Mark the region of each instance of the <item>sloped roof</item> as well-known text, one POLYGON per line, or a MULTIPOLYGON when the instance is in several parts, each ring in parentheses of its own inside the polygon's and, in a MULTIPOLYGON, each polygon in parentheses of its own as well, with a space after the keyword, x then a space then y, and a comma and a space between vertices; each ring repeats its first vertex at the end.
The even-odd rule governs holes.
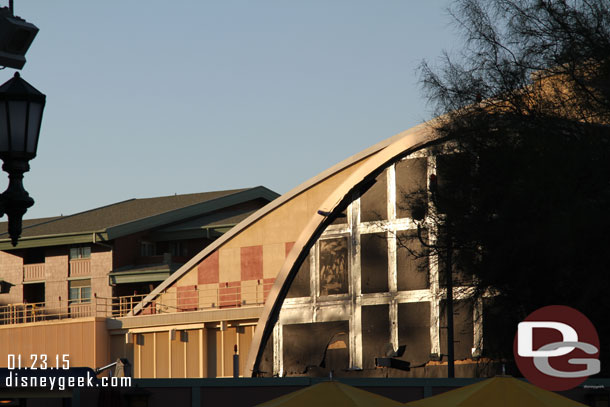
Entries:
MULTIPOLYGON (((55 244, 78 243, 74 240, 88 239, 82 242, 90 242, 97 237, 98 241, 108 240, 150 228, 158 227, 240 203, 259 198, 270 201, 280 195, 264 187, 260 187, 178 195, 150 198, 128 200, 67 216, 25 220, 21 238, 16 248, 43 246, 55 244), (46 238, 47 244, 40 244, 42 238, 46 238)), ((0 227, 0 250, 11 249, 8 234, 8 222, 1 222, 0 227)))

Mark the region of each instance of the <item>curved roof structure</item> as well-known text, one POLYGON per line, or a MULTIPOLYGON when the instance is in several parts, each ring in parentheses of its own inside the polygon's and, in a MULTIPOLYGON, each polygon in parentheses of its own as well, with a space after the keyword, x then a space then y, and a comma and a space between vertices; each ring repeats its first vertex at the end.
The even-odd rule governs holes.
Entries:
POLYGON ((309 250, 323 231, 332 221, 352 200, 352 192, 363 194, 375 179, 387 166, 403 157, 442 140, 435 139, 435 132, 430 128, 430 124, 425 123, 402 133, 397 137, 392 138, 390 143, 376 153, 341 183, 323 202, 320 206, 320 211, 331 215, 325 216, 317 212, 312 215, 286 259, 276 278, 275 283, 265 304, 264 310, 259 320, 251 346, 246 369, 253 371, 253 375, 257 373, 257 366, 265 344, 270 335, 290 285, 309 250))
MULTIPOLYGON (((262 349, 272 329, 291 282, 312 245, 326 227, 351 201, 353 192, 364 193, 374 182, 375 177, 389 165, 407 155, 432 144, 440 142, 430 123, 423 123, 379 143, 341 162, 283 195, 251 215, 197 255, 147 296, 133 311, 134 315, 141 312, 154 301, 183 280, 193 281, 199 271, 199 284, 202 276, 209 268, 204 264, 221 251, 243 250, 259 244, 266 249, 283 242, 286 246, 286 255, 281 262, 263 260, 266 278, 269 268, 275 280, 269 292, 251 344, 246 370, 255 373, 262 349)), ((233 251, 226 259, 225 264, 233 260, 240 252, 233 251)), ((214 262, 218 268, 218 256, 214 262)), ((221 252, 220 261, 224 258, 221 252)))

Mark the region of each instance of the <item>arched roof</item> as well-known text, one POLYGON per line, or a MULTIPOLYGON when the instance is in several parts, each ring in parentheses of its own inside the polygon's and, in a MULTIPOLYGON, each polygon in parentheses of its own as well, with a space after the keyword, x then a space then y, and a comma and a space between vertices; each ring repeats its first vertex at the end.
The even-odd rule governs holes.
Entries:
MULTIPOLYGON (((323 212, 341 212, 351 201, 352 193, 359 190, 363 193, 379 173, 393 162, 409 154, 439 141, 431 123, 427 122, 400 133, 348 158, 307 181, 271 202, 241 222, 195 256, 149 294, 134 309, 131 315, 137 315, 158 296, 174 284, 187 273, 197 267, 202 261, 267 216, 273 216, 273 212, 310 189, 323 184, 334 176, 348 169, 355 168, 341 183, 329 192, 319 205, 317 209, 323 212)), ((266 301, 254 335, 247 362, 246 369, 254 372, 262 351, 261 345, 266 343, 291 282, 312 245, 330 222, 331 218, 312 211, 292 249, 287 256, 266 301)))
POLYGON ((370 147, 344 160, 301 184, 263 207, 238 224, 192 258, 166 280, 158 286, 137 305, 129 315, 137 315, 160 294, 168 288, 207 257, 264 217, 271 214, 280 207, 309 189, 321 183, 344 170, 362 161, 367 161, 375 157, 381 151, 414 133, 430 132, 429 123, 424 123, 410 129, 397 134, 370 147))
MULTIPOLYGON (((405 131, 385 141, 383 147, 378 149, 354 172, 341 183, 324 201, 320 206, 319 210, 326 213, 338 214, 350 203, 354 192, 364 193, 380 173, 388 166, 394 162, 414 152, 442 141, 433 129, 432 124, 427 122, 405 131)), ((245 369, 255 375, 266 342, 270 336, 291 283, 312 246, 324 230, 333 220, 333 215, 325 216, 318 213, 313 213, 292 249, 287 256, 265 303, 263 312, 258 322, 251 345, 245 369)))

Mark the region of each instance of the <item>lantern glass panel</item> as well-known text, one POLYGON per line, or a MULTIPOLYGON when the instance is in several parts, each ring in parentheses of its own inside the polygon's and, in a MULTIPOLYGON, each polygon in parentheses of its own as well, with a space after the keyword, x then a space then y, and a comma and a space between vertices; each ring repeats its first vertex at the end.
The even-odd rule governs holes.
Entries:
POLYGON ((11 143, 10 147, 12 152, 21 152, 25 151, 25 140, 26 136, 25 132, 26 128, 27 101, 9 101, 10 128, 11 138, 11 143))
POLYGON ((36 153, 43 108, 43 105, 39 103, 30 103, 30 108, 28 120, 28 128, 27 143, 26 152, 35 155, 36 153))
POLYGON ((9 148, 8 139, 9 137, 7 116, 6 103, 5 101, 0 101, 0 153, 4 153, 8 152, 9 148))

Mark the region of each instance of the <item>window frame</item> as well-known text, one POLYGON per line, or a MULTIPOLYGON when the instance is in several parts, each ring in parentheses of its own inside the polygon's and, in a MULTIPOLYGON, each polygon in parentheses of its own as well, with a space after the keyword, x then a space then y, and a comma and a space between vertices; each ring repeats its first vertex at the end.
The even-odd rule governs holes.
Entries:
POLYGON ((91 259, 91 246, 76 246, 74 247, 70 247, 69 252, 69 260, 91 259))
POLYGON ((91 279, 79 279, 77 280, 70 280, 68 283, 68 299, 69 305, 78 304, 84 304, 91 303, 92 299, 91 283, 91 279), (77 295, 73 295, 74 292, 77 295))

